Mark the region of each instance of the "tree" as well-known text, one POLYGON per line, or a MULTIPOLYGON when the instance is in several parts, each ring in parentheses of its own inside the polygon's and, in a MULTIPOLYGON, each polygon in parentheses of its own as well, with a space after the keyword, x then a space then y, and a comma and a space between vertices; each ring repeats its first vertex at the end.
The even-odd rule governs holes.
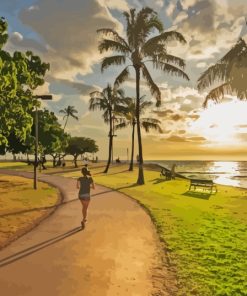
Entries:
POLYGON ((141 74, 146 81, 152 94, 156 99, 156 105, 159 106, 161 102, 161 93, 158 87, 153 80, 147 67, 147 63, 151 63, 155 69, 159 69, 168 74, 179 76, 188 80, 188 76, 183 70, 185 66, 184 60, 178 57, 168 54, 167 49, 167 42, 174 40, 184 43, 187 43, 182 35, 175 31, 163 32, 163 25, 157 16, 157 13, 147 6, 136 13, 135 9, 123 13, 127 23, 126 31, 127 39, 123 38, 114 30, 107 28, 99 29, 98 32, 103 34, 104 38, 100 41, 99 48, 100 54, 109 50, 120 54, 104 58, 101 65, 102 72, 110 66, 115 65, 123 65, 130 60, 131 64, 127 65, 115 80, 115 86, 118 86, 126 80, 130 76, 129 67, 134 67, 136 84, 136 115, 139 156, 139 170, 137 184, 144 184, 143 161, 140 116, 140 84, 141 74), (153 30, 157 30, 159 34, 155 36, 153 30))
POLYGON ((108 86, 101 91, 103 92, 95 91, 91 93, 90 94, 89 110, 96 111, 94 110, 99 110, 103 111, 103 118, 105 123, 110 125, 109 126, 109 135, 108 133, 109 141, 108 159, 107 164, 104 173, 107 173, 110 165, 112 153, 113 141, 114 134, 113 133, 113 122, 114 118, 113 117, 117 107, 119 112, 120 105, 124 103, 124 94, 122 89, 119 89, 113 88, 108 83, 108 86))
POLYGON ((38 101, 33 97, 32 92, 35 88, 43 84, 44 80, 43 78, 46 72, 49 68, 49 64, 43 63, 38 56, 33 55, 31 51, 24 53, 16 51, 12 54, 2 49, 8 40, 7 28, 8 30, 8 25, 5 19, 1 17, 0 22, 0 145, 6 145, 8 142, 8 137, 10 134, 17 137, 20 141, 24 141, 30 132, 32 125, 32 116, 31 114, 34 107, 39 105, 38 101))
MULTIPOLYGON (((58 120, 54 113, 46 109, 42 110, 38 110, 38 120, 39 132, 38 136, 40 149, 43 155, 51 155, 53 159, 53 166, 55 166, 57 157, 62 153, 65 153, 65 150, 68 144, 69 139, 69 135, 65 133, 58 120)), ((35 126, 33 126, 33 132, 32 130, 33 137, 35 134, 35 126)))
POLYGON ((75 114, 79 112, 74 108, 76 107, 72 106, 69 105, 69 106, 59 111, 59 113, 60 113, 64 114, 63 119, 64 120, 66 118, 64 126, 63 130, 64 129, 65 131, 65 128, 68 122, 69 117, 71 117, 77 120, 78 120, 78 118, 75 114))
MULTIPOLYGON (((134 148, 135 135, 136 117, 136 107, 135 100, 132 98, 127 98, 126 101, 126 111, 125 109, 123 114, 119 113, 120 116, 124 116, 120 119, 120 123, 116 125, 116 129, 122 129, 131 126, 132 130, 131 145, 131 157, 130 162, 129 171, 133 171, 134 148)), ((160 121, 156 119, 152 118, 141 118, 140 116, 140 126, 145 129, 146 132, 149 132, 151 128, 152 129, 156 130, 162 133, 162 130, 160 126, 160 121)), ((144 101, 144 97, 143 95, 140 99, 140 115, 142 115, 146 109, 152 105, 152 101, 144 101)))
POLYGON ((83 155, 85 153, 95 153, 98 151, 98 147, 93 139, 82 137, 73 137, 69 139, 68 145, 65 151, 67 153, 65 154, 71 155, 74 157, 74 161, 75 167, 78 167, 77 163, 77 159, 79 155, 83 155))
POLYGON ((217 82, 221 84, 210 91, 206 97, 204 103, 205 108, 209 100, 213 100, 217 103, 223 98, 225 94, 236 94, 239 99, 242 100, 247 99, 247 87, 246 83, 247 71, 247 44, 241 37, 236 44, 232 48, 229 52, 214 65, 210 67, 202 74, 198 80, 198 89, 203 90, 211 86, 217 82))

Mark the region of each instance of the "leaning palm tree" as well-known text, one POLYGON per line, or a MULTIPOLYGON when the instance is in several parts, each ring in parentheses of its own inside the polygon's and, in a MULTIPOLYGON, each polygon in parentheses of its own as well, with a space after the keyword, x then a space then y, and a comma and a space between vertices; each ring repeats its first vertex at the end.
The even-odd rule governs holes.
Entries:
MULTIPOLYGON (((134 148, 135 135, 136 117, 136 107, 135 100, 132 98, 127 98, 126 101, 126 111, 125 109, 123 114, 119 113, 117 114, 124 117, 119 118, 120 123, 116 125, 116 129, 122 129, 131 126, 132 130, 131 147, 131 157, 130 162, 129 171, 133 171, 134 148)), ((152 129, 156 130, 162 133, 162 130, 160 126, 160 121, 156 119, 152 118, 140 118, 140 126, 145 129, 146 132, 149 132, 151 128, 152 129)), ((151 101, 144 101, 144 97, 143 95, 140 99, 140 115, 144 114, 145 109, 149 107, 153 104, 151 101)))
POLYGON ((74 108, 76 107, 72 106, 69 105, 69 106, 59 111, 59 113, 64 114, 63 119, 64 120, 66 118, 63 130, 65 130, 66 127, 68 122, 69 117, 71 117, 77 120, 78 120, 78 118, 75 114, 79 112, 74 108))
POLYGON ((103 92, 95 91, 91 93, 90 94, 89 110, 96 111, 94 110, 99 110, 103 111, 103 118, 106 124, 109 124, 109 146, 108 159, 106 167, 103 173, 107 173, 110 165, 112 153, 113 141, 114 134, 113 127, 113 123, 114 113, 116 108, 121 105, 123 98, 124 94, 122 89, 119 89, 113 88, 108 83, 108 86, 101 91, 103 92))
POLYGON ((209 100, 213 100, 217 103, 223 98, 225 94, 235 94, 241 100, 247 99, 247 86, 246 82, 247 72, 247 44, 241 37, 230 51, 214 65, 210 67, 202 74, 198 80, 198 89, 203 90, 217 83, 220 84, 209 92, 204 102, 204 107, 206 107, 209 100))
POLYGON ((104 38, 99 42, 99 51, 102 53, 106 51, 112 51, 119 54, 104 58, 101 67, 102 71, 113 65, 122 65, 129 61, 130 62, 119 75, 114 82, 117 87, 126 80, 130 75, 129 67, 131 66, 135 69, 136 83, 136 115, 139 156, 139 170, 137 184, 144 184, 143 163, 142 143, 141 136, 140 113, 140 84, 141 74, 146 81, 149 87, 151 92, 155 97, 157 102, 158 107, 161 102, 161 93, 158 87, 153 80, 146 64, 151 63, 155 69, 159 69, 168 74, 179 76, 189 80, 189 78, 183 70, 185 66, 184 60, 178 57, 168 54, 167 49, 167 44, 169 41, 176 40, 182 43, 187 43, 181 33, 175 31, 163 32, 163 26, 156 13, 151 8, 145 7, 137 13, 135 9, 123 13, 127 23, 126 32, 127 38, 123 38, 114 30, 107 28, 98 29, 98 32, 103 34, 104 38), (158 30, 158 35, 154 36, 154 30, 158 30))

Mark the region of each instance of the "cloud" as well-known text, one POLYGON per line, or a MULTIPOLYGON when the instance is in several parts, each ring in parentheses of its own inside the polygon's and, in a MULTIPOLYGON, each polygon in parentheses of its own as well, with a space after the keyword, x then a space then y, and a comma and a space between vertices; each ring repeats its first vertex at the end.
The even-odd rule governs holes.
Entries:
POLYGON ((130 7, 129 6, 127 1, 123 0, 98 0, 98 1, 102 6, 106 6, 111 9, 117 9, 115 10, 125 11, 129 10, 130 7))
POLYGON ((186 139, 193 142, 202 142, 206 141, 206 138, 199 136, 193 136, 195 137, 190 137, 186 139))
POLYGON ((25 25, 29 26, 39 35, 42 42, 48 48, 48 52, 44 54, 44 59, 51 63, 51 72, 53 76, 66 79, 71 78, 78 72, 82 74, 90 73, 92 70, 92 65, 100 61, 101 57, 98 51, 98 39, 96 30, 103 27, 109 27, 121 31, 122 26, 110 13, 107 7, 95 0, 72 0, 68 1, 44 0, 38 0, 34 5, 39 9, 25 9, 21 11, 20 16, 21 20, 25 25))
POLYGON ((186 138, 184 137, 172 135, 173 136, 171 136, 165 140, 172 142, 186 142, 186 138))

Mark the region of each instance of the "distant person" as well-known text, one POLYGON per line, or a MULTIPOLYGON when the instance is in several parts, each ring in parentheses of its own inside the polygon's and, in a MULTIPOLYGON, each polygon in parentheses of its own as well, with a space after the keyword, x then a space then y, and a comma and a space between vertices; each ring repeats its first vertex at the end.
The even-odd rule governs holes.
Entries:
POLYGON ((77 188, 79 189, 79 193, 78 196, 81 202, 82 206, 82 213, 83 219, 81 222, 82 228, 84 228, 87 220, 87 211, 90 201, 90 188, 96 189, 95 188, 94 182, 93 180, 90 173, 86 167, 83 167, 81 171, 83 176, 78 178, 77 181, 77 188))
POLYGON ((66 166, 66 163, 64 159, 62 159, 61 164, 63 168, 66 166))
POLYGON ((98 156, 96 156, 95 161, 97 164, 98 162, 98 156))
POLYGON ((116 163, 121 163, 119 156, 116 160, 116 163))

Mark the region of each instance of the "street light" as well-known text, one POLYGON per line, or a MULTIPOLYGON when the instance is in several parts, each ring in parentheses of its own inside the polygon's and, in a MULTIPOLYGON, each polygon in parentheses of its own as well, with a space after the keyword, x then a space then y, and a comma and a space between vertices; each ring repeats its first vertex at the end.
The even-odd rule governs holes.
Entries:
MULTIPOLYGON (((113 113, 112 120, 113 127, 112 132, 112 137, 116 137, 118 136, 114 134, 115 132, 115 128, 114 123, 115 119, 117 121, 118 120, 113 113)), ((112 165, 114 163, 113 154, 113 142, 112 145, 112 165)))
MULTIPOLYGON (((37 107, 36 105, 35 112, 35 152, 34 169, 34 180, 33 187, 36 191, 37 187, 37 175, 38 157, 38 116, 37 107)), ((52 95, 34 95, 33 98, 45 100, 52 100, 52 95)))

